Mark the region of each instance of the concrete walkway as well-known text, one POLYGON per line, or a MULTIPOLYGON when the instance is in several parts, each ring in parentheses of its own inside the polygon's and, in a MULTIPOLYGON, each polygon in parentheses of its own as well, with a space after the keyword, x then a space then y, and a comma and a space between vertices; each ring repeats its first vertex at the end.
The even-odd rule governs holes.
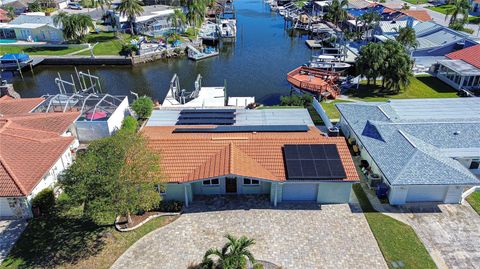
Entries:
POLYGON ((9 252, 21 234, 27 226, 27 222, 24 220, 0 220, 0 265, 7 256, 9 252))
MULTIPOLYGON (((366 190, 367 195, 372 205, 376 210, 381 212, 412 227, 427 249, 438 268, 480 268, 480 217, 471 207, 466 201, 464 204, 446 204, 424 203, 413 204, 402 206, 391 206, 387 204, 381 204, 379 200, 373 195, 371 191, 366 190)), ((365 190, 365 185, 362 184, 365 190)))
POLYGON ((244 202, 236 203, 224 202, 221 198, 215 201, 208 201, 204 203, 197 201, 176 221, 149 234, 137 242, 116 261, 112 268, 186 268, 188 264, 200 262, 206 250, 212 247, 221 247, 225 242, 224 235, 228 233, 237 236, 245 235, 255 239, 257 243, 250 248, 256 259, 270 262, 288 268, 388 268, 364 216, 359 210, 358 204, 347 205, 283 204, 279 208, 272 209, 267 199, 241 197, 244 202))

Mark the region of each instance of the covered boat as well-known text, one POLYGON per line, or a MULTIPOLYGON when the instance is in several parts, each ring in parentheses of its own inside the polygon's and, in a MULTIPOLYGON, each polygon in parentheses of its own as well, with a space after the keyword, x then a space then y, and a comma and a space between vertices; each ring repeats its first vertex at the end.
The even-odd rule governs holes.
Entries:
POLYGON ((0 58, 0 68, 4 70, 16 70, 21 69, 26 66, 34 60, 30 58, 28 54, 16 54, 10 53, 12 54, 5 54, 1 57, 0 58))

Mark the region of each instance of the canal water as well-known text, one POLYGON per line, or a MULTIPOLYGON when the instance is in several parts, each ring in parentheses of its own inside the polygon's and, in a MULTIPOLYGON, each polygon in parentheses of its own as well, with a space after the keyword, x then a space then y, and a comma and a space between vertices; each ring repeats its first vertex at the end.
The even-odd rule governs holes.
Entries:
MULTIPOLYGON (((236 0, 235 5, 237 16, 237 39, 235 43, 225 44, 220 44, 220 56, 195 62, 186 58, 164 60, 136 66, 77 66, 79 70, 85 71, 89 69, 91 73, 100 77, 103 91, 112 94, 121 94, 125 95, 132 91, 151 96, 157 100, 162 101, 168 89, 170 79, 175 73, 179 75, 181 88, 191 91, 197 74, 203 75, 203 86, 221 86, 227 83, 227 96, 255 96, 257 102, 269 105, 278 103, 281 95, 289 94, 291 88, 286 80, 287 72, 308 61, 312 54, 305 44, 306 36, 301 36, 285 29, 283 17, 270 11, 269 7, 260 0, 236 0)), ((69 78, 74 71, 73 66, 38 66, 34 71, 34 76, 29 71, 24 73, 24 81, 18 76, 11 79, 16 90, 24 97, 34 97, 46 94, 57 94, 58 89, 53 81, 59 72, 63 78, 69 78)))

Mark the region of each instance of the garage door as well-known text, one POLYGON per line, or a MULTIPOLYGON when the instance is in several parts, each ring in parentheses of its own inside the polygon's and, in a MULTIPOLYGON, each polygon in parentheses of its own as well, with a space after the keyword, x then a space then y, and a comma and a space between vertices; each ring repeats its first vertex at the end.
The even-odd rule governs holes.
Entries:
POLYGON ((406 202, 443 202, 448 188, 447 186, 416 186, 412 187, 409 187, 409 189, 407 195, 406 202))
POLYGON ((286 201, 316 201, 317 199, 318 188, 318 184, 284 184, 283 187, 283 200, 286 201))
POLYGON ((8 202, 8 198, 0 198, 0 219, 3 217, 10 217, 14 216, 14 213, 10 207, 8 202))

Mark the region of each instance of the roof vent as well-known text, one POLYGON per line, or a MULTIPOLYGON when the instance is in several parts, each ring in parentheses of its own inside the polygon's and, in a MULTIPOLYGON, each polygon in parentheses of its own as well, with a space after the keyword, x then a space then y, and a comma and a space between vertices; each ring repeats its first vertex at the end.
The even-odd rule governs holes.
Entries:
POLYGON ((457 135, 461 134, 460 133, 460 131, 456 131, 452 134, 457 135))

